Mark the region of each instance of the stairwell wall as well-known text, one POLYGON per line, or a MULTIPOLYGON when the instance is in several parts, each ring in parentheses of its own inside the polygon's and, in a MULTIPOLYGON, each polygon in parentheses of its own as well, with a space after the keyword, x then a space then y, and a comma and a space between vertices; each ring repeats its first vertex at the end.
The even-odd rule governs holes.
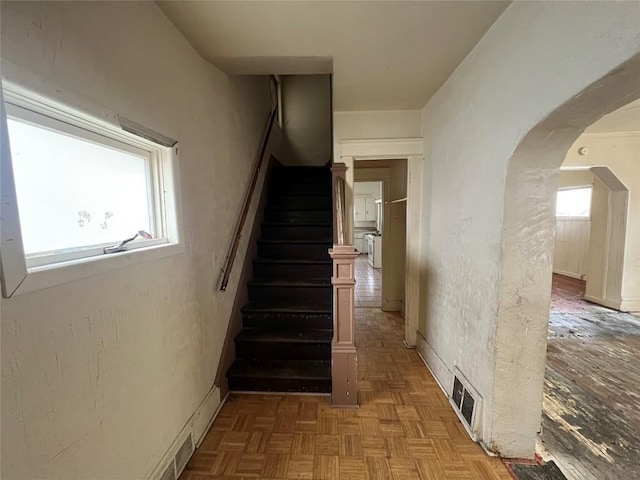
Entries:
MULTIPOLYGON (((153 2, 2 2, 2 77, 80 109, 95 108, 116 112, 179 141, 184 253, 11 298, 1 302, 2 395, 1 410, 1 478, 11 480, 28 478, 69 479, 149 478, 180 431, 212 390, 241 268, 233 271, 227 292, 218 291, 218 282, 269 113, 270 101, 268 78, 229 77, 203 60, 153 2)), ((241 266, 249 238, 243 238, 236 263, 241 266)), ((211 394, 210 414, 220 401, 218 394, 211 394)))
POLYGON ((281 77, 282 113, 283 128, 291 153, 290 165, 313 166, 323 166, 331 160, 331 75, 286 75, 281 77))

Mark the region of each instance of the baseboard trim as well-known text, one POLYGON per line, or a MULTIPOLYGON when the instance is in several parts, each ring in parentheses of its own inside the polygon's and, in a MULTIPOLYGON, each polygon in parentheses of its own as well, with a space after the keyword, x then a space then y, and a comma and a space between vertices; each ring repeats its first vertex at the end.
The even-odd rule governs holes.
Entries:
POLYGON ((428 361, 432 359, 434 364, 438 365, 437 369, 441 372, 440 375, 447 375, 447 382, 452 384, 453 374, 446 366, 438 356, 437 354, 429 344, 420 331, 416 331, 416 344, 415 348, 419 356, 447 398, 449 389, 444 386, 445 381, 442 379, 428 361))
POLYGON ((621 304, 620 305, 620 310, 624 311, 625 312, 631 312, 635 313, 640 312, 640 299, 630 299, 628 300, 622 300, 621 304))
MULTIPOLYGON (((214 421, 228 397, 228 394, 220 401, 220 390, 214 384, 184 426, 176 436, 170 447, 166 450, 161 459, 148 477, 149 480, 156 480, 173 477, 165 477, 171 465, 174 464, 174 459, 178 451, 188 437, 191 436, 193 443, 193 450, 191 456, 201 444, 214 421)), ((175 471, 175 478, 178 478, 182 471, 175 471)))
POLYGON ((589 302, 604 306, 616 310, 621 310, 621 303, 600 298, 588 295, 585 294, 583 298, 589 302))
POLYGON ((582 275, 574 273, 561 270, 558 270, 554 269, 552 273, 557 274, 564 276, 580 280, 584 280, 584 275, 582 275))

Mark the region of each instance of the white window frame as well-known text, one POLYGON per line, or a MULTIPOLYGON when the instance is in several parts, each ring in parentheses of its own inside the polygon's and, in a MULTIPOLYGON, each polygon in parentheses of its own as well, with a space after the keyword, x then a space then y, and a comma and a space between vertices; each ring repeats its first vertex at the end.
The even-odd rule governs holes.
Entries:
POLYGON ((77 280, 134 264, 183 252, 182 228, 178 213, 180 209, 180 197, 178 187, 178 145, 165 146, 124 130, 118 121, 118 116, 110 112, 104 112, 105 121, 23 90, 16 86, 4 86, 0 92, 4 98, 0 98, 2 132, 1 169, 2 194, 1 215, 2 219, 0 256, 2 267, 2 293, 5 298, 77 280), (7 126, 7 116, 70 134, 78 138, 140 155, 148 159, 148 180, 154 227, 156 238, 149 240, 137 240, 127 244, 126 251, 116 253, 104 254, 104 247, 115 243, 85 246, 63 253, 45 252, 34 255, 25 256, 19 218, 7 126))
POLYGON ((593 185, 588 184, 586 185, 579 185, 563 187, 558 188, 557 193, 561 191, 589 189, 591 190, 591 198, 589 206, 589 211, 588 215, 584 216, 573 216, 557 215, 557 197, 556 200, 556 207, 555 218, 563 220, 590 220, 591 216, 592 203, 593 199, 593 185))

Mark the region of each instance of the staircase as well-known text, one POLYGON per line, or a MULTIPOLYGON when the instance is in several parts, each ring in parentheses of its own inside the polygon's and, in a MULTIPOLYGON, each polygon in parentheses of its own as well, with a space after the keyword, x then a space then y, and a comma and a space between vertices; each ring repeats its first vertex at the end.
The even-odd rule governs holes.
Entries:
POLYGON ((273 169, 269 180, 267 202, 258 245, 258 257, 253 263, 253 277, 248 283, 249 303, 242 308, 243 328, 235 338, 236 360, 227 372, 230 391, 314 392, 331 392, 331 344, 333 332, 332 307, 332 262, 327 250, 332 246, 332 178, 329 168, 277 166, 273 169))

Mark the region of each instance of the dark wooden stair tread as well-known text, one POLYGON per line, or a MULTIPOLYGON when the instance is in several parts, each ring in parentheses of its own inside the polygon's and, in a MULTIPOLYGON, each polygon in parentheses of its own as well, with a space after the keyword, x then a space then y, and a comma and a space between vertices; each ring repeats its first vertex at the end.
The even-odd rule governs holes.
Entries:
POLYGON ((325 259, 302 259, 290 258, 292 259, 284 258, 267 258, 261 257, 255 259, 253 263, 270 264, 284 264, 307 265, 322 265, 331 264, 332 262, 331 258, 325 259))
POLYGON ((329 211, 333 211, 330 209, 322 208, 306 207, 302 205, 269 205, 266 210, 278 211, 299 212, 320 211, 324 212, 329 211))
POLYGON ((315 278, 293 279, 265 278, 253 278, 248 283, 249 286, 281 287, 307 287, 311 288, 324 287, 331 287, 331 281, 327 278, 315 278))
POLYGON ((285 303, 279 302, 275 303, 267 302, 250 302, 242 308, 242 312, 263 312, 286 313, 314 313, 323 314, 332 313, 332 306, 330 303, 326 304, 319 303, 315 304, 303 303, 285 303))
POLYGON ((309 379, 314 380, 331 379, 331 361, 278 360, 258 361, 260 360, 246 360, 240 359, 235 361, 228 372, 228 376, 233 377, 272 378, 281 378, 297 380, 309 379))
POLYGON ((300 239, 301 240, 289 239, 261 239, 257 241, 261 243, 286 244, 333 244, 333 239, 328 239, 308 239, 304 240, 300 239))
POLYGON ((330 343, 333 335, 332 330, 320 329, 290 330, 275 331, 259 328, 245 328, 235 337, 236 341, 266 342, 269 343, 330 343))
POLYGON ((261 224, 268 226, 278 226, 289 227, 293 226, 300 227, 314 227, 318 226, 325 227, 329 227, 333 226, 331 222, 278 222, 268 221, 261 224))

